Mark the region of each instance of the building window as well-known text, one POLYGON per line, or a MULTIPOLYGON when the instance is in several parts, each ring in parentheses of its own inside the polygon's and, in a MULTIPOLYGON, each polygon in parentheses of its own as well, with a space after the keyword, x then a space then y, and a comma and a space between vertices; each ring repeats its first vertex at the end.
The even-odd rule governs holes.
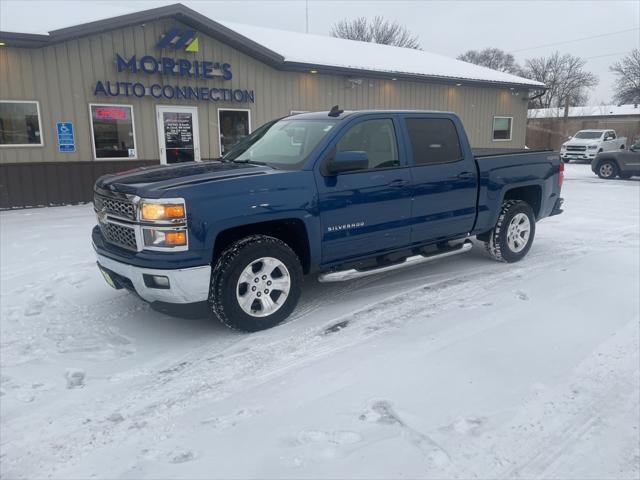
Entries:
POLYGON ((43 146, 43 141, 41 130, 41 124, 39 104, 37 101, 10 101, 0 100, 0 146, 20 147, 29 146, 43 146))
POLYGON ((462 157, 457 131, 452 121, 448 119, 424 118, 407 118, 406 121, 408 131, 413 155, 413 164, 418 165, 436 164, 459 161, 462 157))
POLYGON ((251 133, 250 111, 243 109, 218 109, 218 123, 220 143, 219 146, 221 156, 227 153, 231 147, 246 137, 251 133))
POLYGON ((94 153, 95 159, 108 159, 137 158, 133 110, 132 106, 128 105, 100 104, 90 104, 91 125, 94 153))
POLYGON ((507 141, 511 140, 511 136, 512 124, 513 117, 499 117, 495 116, 493 120, 493 141, 507 141))

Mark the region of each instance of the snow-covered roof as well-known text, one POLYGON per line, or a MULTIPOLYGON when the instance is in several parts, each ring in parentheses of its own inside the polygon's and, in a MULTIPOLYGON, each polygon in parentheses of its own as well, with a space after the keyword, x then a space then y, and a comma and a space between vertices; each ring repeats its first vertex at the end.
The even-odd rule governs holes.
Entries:
POLYGON ((219 21, 224 26, 283 56, 286 62, 306 64, 319 67, 325 66, 377 72, 416 75, 464 80, 474 80, 542 87, 542 83, 429 52, 420 50, 336 38, 327 36, 280 30, 235 23, 219 21))
MULTIPOLYGON (((569 107, 568 117, 608 116, 640 115, 640 106, 628 105, 599 105, 595 106, 569 107)), ((532 109, 528 110, 528 118, 555 118, 564 116, 564 108, 546 108, 544 109, 532 109)))
POLYGON ((379 75, 467 83, 489 83, 504 86, 532 89, 544 87, 542 83, 425 51, 336 38, 328 36, 265 28, 210 19, 204 15, 181 4, 174 4, 145 10, 50 31, 47 35, 7 32, 0 32, 0 37, 9 46, 38 47, 78 37, 163 18, 171 18, 188 24, 199 31, 213 36, 246 53, 266 62, 279 69, 302 70, 317 69, 320 74, 324 71, 334 73, 379 75))

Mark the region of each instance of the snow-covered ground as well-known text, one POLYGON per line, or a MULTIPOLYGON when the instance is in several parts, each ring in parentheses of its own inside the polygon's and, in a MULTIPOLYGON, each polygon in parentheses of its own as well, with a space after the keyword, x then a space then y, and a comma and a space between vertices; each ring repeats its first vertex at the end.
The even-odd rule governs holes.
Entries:
POLYGON ((535 244, 525 261, 511 265, 492 262, 478 245, 468 254, 407 270, 345 284, 322 285, 309 278, 301 303, 289 323, 252 335, 233 333, 209 318, 185 319, 158 313, 132 295, 108 288, 96 268, 89 235, 94 219, 91 206, 62 207, 1 213, 1 413, 0 460, 2 478, 324 478, 637 478, 640 474, 640 317, 640 181, 601 181, 584 165, 569 164, 564 190, 565 214, 538 223, 535 244))

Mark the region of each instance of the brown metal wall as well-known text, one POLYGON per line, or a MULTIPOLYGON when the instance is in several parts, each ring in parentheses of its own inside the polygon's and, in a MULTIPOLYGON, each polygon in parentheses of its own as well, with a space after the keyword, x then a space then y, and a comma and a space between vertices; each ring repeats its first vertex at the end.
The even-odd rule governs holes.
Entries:
POLYGON ((97 178, 105 174, 118 172, 141 166, 156 165, 157 161, 136 160, 138 161, 103 161, 99 162, 91 161, 67 162, 40 162, 0 164, 0 209, 21 208, 84 203, 92 201, 92 188, 97 178))
POLYGON ((640 115, 634 116, 608 117, 593 117, 557 118, 529 119, 527 123, 526 144, 530 149, 548 149, 559 150, 561 145, 566 141, 569 135, 574 135, 577 131, 587 129, 614 129, 619 137, 627 137, 629 142, 626 147, 630 146, 635 141, 640 140, 640 115))

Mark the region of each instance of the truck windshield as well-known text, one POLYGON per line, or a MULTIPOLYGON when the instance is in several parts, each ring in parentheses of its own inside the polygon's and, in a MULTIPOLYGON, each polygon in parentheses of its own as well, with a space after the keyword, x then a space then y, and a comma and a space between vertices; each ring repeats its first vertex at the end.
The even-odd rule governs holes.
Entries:
POLYGON ((597 139, 601 137, 603 132, 591 131, 580 131, 576 133, 575 138, 582 139, 597 139))
POLYGON ((281 120, 268 123, 259 128, 241 142, 233 147, 222 159, 230 161, 265 164, 275 168, 291 170, 300 168, 306 158, 319 143, 335 125, 336 121, 332 119, 311 120, 290 118, 286 118, 281 120))

